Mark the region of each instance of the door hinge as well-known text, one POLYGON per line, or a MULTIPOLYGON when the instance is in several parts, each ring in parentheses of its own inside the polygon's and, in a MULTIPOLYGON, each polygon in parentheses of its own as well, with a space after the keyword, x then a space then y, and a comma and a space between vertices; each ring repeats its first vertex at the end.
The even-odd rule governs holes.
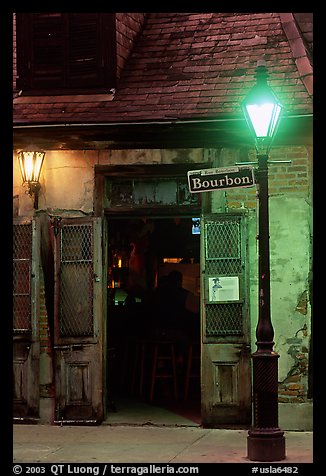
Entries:
POLYGON ((54 235, 57 236, 59 234, 60 228, 60 223, 62 219, 62 217, 56 216, 51 219, 51 226, 52 226, 54 231, 54 235))

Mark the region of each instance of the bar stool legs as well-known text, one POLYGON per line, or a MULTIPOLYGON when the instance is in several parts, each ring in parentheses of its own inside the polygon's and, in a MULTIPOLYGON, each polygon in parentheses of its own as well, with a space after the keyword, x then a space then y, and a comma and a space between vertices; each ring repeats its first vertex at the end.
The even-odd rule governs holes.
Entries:
POLYGON ((154 342, 154 350, 152 372, 150 394, 150 401, 154 400, 155 386, 158 379, 171 379, 173 386, 174 396, 176 400, 178 399, 177 378, 176 365, 175 346, 174 342, 161 341, 159 342, 154 342), (158 367, 162 364, 162 368, 158 367))
MULTIPOLYGON (((172 388, 175 400, 178 400, 178 381, 176 363, 176 356, 175 343, 172 341, 154 341, 140 340, 136 342, 134 366, 131 384, 132 393, 141 396, 144 394, 145 379, 145 355, 146 360, 152 356, 152 363, 150 379, 150 396, 149 394, 150 401, 153 401, 155 395, 156 385, 159 380, 167 380, 172 384, 172 388)), ((183 396, 184 400, 188 400, 191 382, 194 379, 200 380, 200 353, 195 344, 191 343, 188 347, 184 380, 184 392, 183 396)))

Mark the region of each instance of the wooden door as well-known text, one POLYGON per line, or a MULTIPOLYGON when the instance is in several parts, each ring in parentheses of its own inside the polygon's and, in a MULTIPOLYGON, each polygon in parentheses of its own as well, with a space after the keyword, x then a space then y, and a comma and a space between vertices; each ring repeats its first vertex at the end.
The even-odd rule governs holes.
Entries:
POLYGON ((103 300, 101 219, 97 218, 86 218, 84 219, 67 219, 57 220, 54 225, 55 245, 54 249, 55 263, 55 344, 54 348, 55 358, 55 393, 56 403, 55 422, 65 423, 96 424, 103 420, 103 385, 102 330, 103 300))
POLYGON ((230 425, 247 424, 251 422, 251 389, 249 313, 247 270, 247 244, 245 218, 241 216, 232 215, 212 215, 204 217, 202 221, 201 246, 202 288, 202 360, 201 375, 202 397, 202 420, 204 425, 213 427, 226 424, 230 425))
POLYGON ((18 218, 13 220, 13 415, 14 421, 30 421, 39 418, 39 357, 40 351, 38 323, 39 317, 39 304, 38 297, 40 253, 39 239, 40 235, 39 221, 32 218, 18 218))

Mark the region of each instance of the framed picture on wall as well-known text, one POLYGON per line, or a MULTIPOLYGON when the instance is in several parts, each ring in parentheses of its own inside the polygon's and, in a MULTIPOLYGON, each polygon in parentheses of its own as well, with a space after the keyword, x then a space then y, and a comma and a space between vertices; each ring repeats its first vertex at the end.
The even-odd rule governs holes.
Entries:
POLYGON ((212 302, 229 301, 237 301, 240 299, 239 284, 239 276, 215 276, 213 277, 208 277, 208 301, 212 302))

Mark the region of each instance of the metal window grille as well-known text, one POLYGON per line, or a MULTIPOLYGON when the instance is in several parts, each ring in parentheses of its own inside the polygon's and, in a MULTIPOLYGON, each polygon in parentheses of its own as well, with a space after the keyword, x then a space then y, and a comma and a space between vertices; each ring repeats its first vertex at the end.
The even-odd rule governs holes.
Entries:
MULTIPOLYGON (((224 275, 239 275, 243 273, 243 262, 241 250, 241 222, 239 217, 227 220, 213 221, 208 221, 205 225, 205 244, 206 274, 215 276, 224 275)), ((206 304, 206 336, 214 336, 243 335, 243 302, 230 302, 228 303, 222 303, 206 304)))
POLYGON ((14 224, 13 229, 13 329, 15 333, 27 333, 31 332, 31 277, 32 255, 32 222, 25 224, 14 224))
POLYGON ((240 220, 235 221, 206 222, 206 234, 207 238, 206 243, 206 260, 216 260, 220 259, 224 260, 229 259, 239 259, 241 255, 240 228, 240 220))
POLYGON ((206 332, 207 336, 224 335, 237 335, 242 334, 242 303, 225 303, 221 304, 206 304, 206 332))
POLYGON ((60 312, 59 310, 60 322, 59 331, 61 337, 82 336, 89 336, 93 335, 93 230, 92 225, 86 224, 84 225, 70 225, 64 226, 61 230, 60 243, 60 312))

